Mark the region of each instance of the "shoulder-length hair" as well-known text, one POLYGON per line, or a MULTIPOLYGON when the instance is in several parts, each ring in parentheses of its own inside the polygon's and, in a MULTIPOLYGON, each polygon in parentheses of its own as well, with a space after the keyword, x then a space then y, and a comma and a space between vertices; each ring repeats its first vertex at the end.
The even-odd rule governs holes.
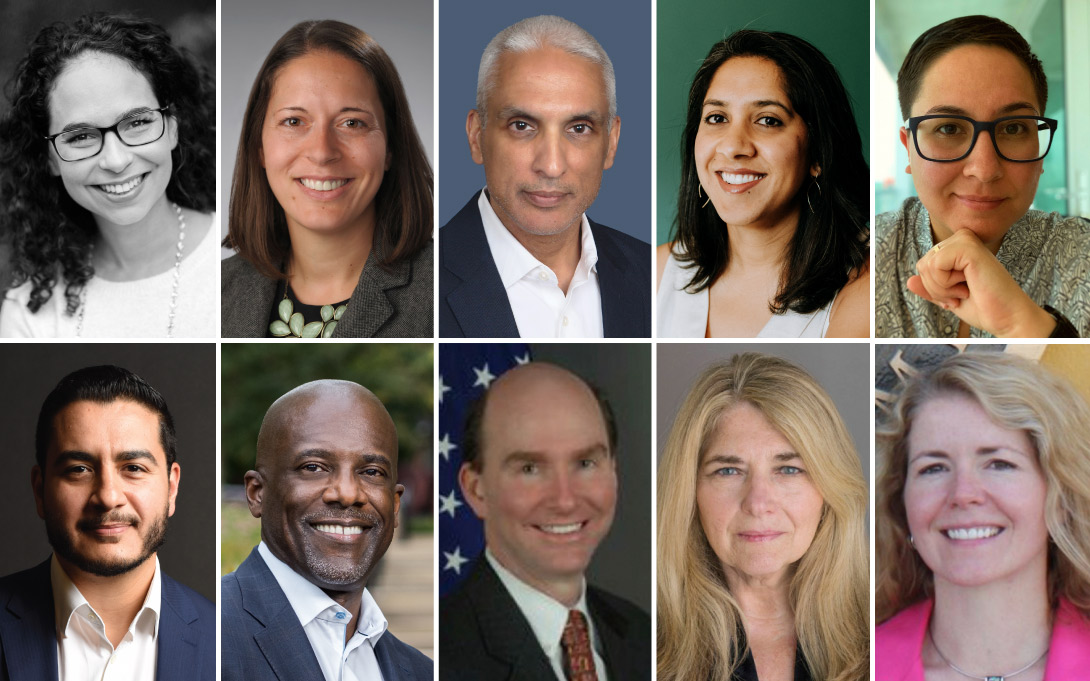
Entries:
POLYGON ((808 167, 818 164, 822 173, 812 182, 807 182, 796 199, 801 205, 798 225, 787 249, 780 288, 770 307, 775 314, 789 309, 805 314, 824 307, 869 259, 869 172, 848 94, 831 62, 809 42, 785 33, 741 29, 713 46, 695 75, 689 93, 686 121, 681 140, 681 181, 676 219, 672 227, 673 254, 694 272, 686 288, 695 293, 710 287, 725 270, 731 258, 728 232, 713 205, 700 195, 694 147, 706 94, 716 71, 730 58, 748 56, 765 58, 778 65, 787 97, 808 128, 808 167))
POLYGON ((757 408, 800 454, 807 471, 824 500, 824 514, 810 547, 795 565, 789 588, 798 643, 813 678, 832 681, 865 680, 869 672, 869 569, 865 522, 868 493, 852 440, 831 398, 806 371, 784 359, 756 353, 745 353, 709 367, 699 377, 683 403, 671 429, 659 468, 658 509, 658 678, 663 681, 729 680, 747 651, 740 607, 728 588, 721 565, 702 528, 695 500, 699 464, 725 410, 745 402, 757 408))
POLYGON ((275 44, 260 69, 250 94, 244 116, 232 186, 229 213, 229 232, 222 245, 235 249, 263 275, 271 279, 284 279, 283 265, 292 250, 285 213, 272 192, 260 160, 263 127, 274 83, 280 71, 288 62, 312 52, 323 50, 342 55, 360 64, 374 78, 387 125, 387 151, 392 155, 391 168, 386 173, 374 200, 376 205, 376 247, 384 256, 381 266, 389 266, 414 255, 430 241, 433 229, 432 202, 432 171, 413 121, 404 87, 395 66, 381 46, 362 30, 337 20, 304 21, 290 29, 275 44))
POLYGON ((12 107, 0 124, 0 189, 2 220, 13 236, 14 285, 33 282, 28 308, 34 313, 51 298, 59 271, 66 285, 67 313, 76 313, 82 288, 95 273, 88 259, 97 228, 92 215, 70 198, 61 181, 49 171, 49 98, 56 79, 72 59, 88 51, 110 54, 126 61, 148 79, 160 106, 170 106, 169 115, 177 121, 179 142, 172 154, 173 171, 166 192, 168 199, 182 206, 205 212, 215 209, 215 82, 184 48, 174 45, 169 34, 156 23, 124 14, 91 13, 69 24, 59 22, 40 30, 7 86, 12 107))
POLYGON ((889 416, 876 430, 878 455, 883 461, 876 489, 877 516, 876 535, 876 619, 881 623, 906 607, 934 595, 933 573, 910 544, 904 493, 908 464, 908 440, 916 413, 926 401, 946 395, 961 395, 976 401, 995 423, 1007 429, 1026 432, 1033 444, 1046 482, 1045 517, 1050 539, 1048 550, 1048 589, 1053 602, 1062 595, 1090 618, 1090 408, 1072 386, 1051 372, 1025 359, 1005 354, 980 352, 955 355, 943 361, 934 371, 909 381, 894 403, 889 416))

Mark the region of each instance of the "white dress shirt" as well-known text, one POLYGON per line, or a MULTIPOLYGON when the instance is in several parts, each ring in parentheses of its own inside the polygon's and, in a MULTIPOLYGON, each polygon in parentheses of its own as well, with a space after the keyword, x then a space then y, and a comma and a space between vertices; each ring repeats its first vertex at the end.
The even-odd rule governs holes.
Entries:
POLYGON ((360 612, 355 632, 346 644, 344 635, 352 614, 317 587, 277 558, 262 541, 257 549, 287 598, 309 641, 326 681, 383 681, 374 648, 389 624, 367 589, 362 592, 360 612))
POLYGON ((158 623, 161 606, 161 575, 159 563, 156 557, 154 575, 142 607, 135 616, 121 642, 115 648, 107 637, 103 621, 66 574, 54 554, 51 560, 51 580, 54 602, 58 660, 59 681, 130 681, 136 679, 154 679, 156 675, 158 623))
POLYGON ((501 565, 492 552, 486 547, 485 554, 486 558, 530 625, 540 646, 548 659, 559 681, 566 681, 561 640, 571 609, 580 610, 587 623, 598 681, 608 681, 605 663, 600 653, 601 645, 593 620, 589 613, 586 602, 586 583, 584 579, 579 599, 572 609, 525 583, 501 565))
POLYGON ((505 227, 491 206, 486 191, 481 191, 478 203, 487 242, 503 283, 521 338, 603 338, 602 302, 596 267, 598 257, 596 247, 587 216, 583 214, 580 221, 581 255, 566 294, 559 286, 556 274, 532 255, 505 227))

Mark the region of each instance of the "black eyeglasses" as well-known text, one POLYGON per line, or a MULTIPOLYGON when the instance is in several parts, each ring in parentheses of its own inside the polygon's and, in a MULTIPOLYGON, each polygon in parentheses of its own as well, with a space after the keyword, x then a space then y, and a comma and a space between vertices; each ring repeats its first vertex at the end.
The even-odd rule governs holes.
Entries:
POLYGON ((935 162, 952 162, 961 160, 970 155, 981 132, 988 132, 997 155, 1004 160, 1015 162, 1032 162, 1044 158, 1049 150, 1059 122, 1055 119, 1033 116, 1005 116, 992 121, 977 121, 966 116, 942 114, 934 114, 908 118, 903 124, 912 135, 917 153, 923 159, 935 162))
POLYGON ((170 105, 157 109, 146 109, 121 119, 115 125, 105 128, 87 127, 68 130, 43 138, 52 144, 61 160, 72 162, 86 159, 94 156, 101 152, 106 134, 113 131, 122 143, 132 147, 145 145, 157 141, 163 136, 165 129, 164 113, 170 109, 170 105))

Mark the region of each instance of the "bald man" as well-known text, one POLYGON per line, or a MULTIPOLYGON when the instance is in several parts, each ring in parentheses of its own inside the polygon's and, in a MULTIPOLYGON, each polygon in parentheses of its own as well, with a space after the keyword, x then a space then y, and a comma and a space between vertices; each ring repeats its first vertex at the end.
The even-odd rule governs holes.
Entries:
POLYGON ((505 372, 469 411, 463 440, 464 458, 458 477, 464 497, 484 525, 486 553, 461 588, 440 602, 441 678, 487 681, 607 681, 651 678, 650 616, 631 603, 586 584, 585 573, 597 547, 612 526, 617 496, 616 429, 608 403, 579 377, 560 367, 536 362, 505 372))
POLYGON ((261 542, 236 571, 222 578, 222 680, 294 680, 359 681, 433 678, 433 661, 388 633, 385 617, 366 588, 368 578, 392 541, 403 488, 397 481, 397 432, 383 404, 368 390, 353 382, 326 380, 300 385, 274 402, 263 419, 258 439, 256 468, 245 475, 246 498, 252 515, 261 519, 261 542))

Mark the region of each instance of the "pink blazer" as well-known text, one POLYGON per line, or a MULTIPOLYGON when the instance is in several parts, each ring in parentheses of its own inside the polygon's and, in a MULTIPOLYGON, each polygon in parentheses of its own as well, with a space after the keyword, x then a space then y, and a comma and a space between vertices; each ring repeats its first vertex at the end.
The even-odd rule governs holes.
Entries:
MULTIPOLYGON (((921 653, 932 608, 933 601, 929 599, 905 609, 876 628, 875 641, 875 661, 876 681, 924 681, 921 653)), ((1044 681, 1068 681, 1087 677, 1090 672, 1090 624, 1071 603, 1061 598, 1054 622, 1044 681)))

